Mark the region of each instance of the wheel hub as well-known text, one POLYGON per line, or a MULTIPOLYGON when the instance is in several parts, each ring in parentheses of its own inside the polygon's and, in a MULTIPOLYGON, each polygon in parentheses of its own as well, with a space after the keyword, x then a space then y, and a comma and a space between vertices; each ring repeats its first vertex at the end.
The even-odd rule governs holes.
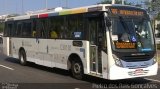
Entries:
POLYGON ((76 73, 80 73, 81 69, 80 65, 77 63, 74 65, 74 72, 76 73))

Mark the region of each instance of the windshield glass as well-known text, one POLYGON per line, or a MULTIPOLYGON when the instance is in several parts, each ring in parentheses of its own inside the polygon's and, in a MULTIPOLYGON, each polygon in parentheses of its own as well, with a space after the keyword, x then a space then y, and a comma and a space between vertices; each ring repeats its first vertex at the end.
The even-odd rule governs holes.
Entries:
POLYGON ((115 17, 111 19, 112 23, 111 37, 113 45, 112 44, 113 50, 123 52, 142 52, 153 51, 154 49, 154 43, 152 30, 151 25, 149 20, 141 18, 136 18, 138 19, 132 18, 127 18, 119 16, 120 17, 115 17))

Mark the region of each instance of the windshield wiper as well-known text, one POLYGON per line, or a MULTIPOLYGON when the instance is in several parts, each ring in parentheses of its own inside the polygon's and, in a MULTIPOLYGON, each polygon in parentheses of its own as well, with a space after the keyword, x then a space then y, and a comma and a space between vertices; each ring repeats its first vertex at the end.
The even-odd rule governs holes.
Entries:
POLYGON ((124 20, 123 17, 119 16, 120 21, 123 27, 128 34, 130 34, 130 32, 129 28, 127 24, 124 20))
POLYGON ((129 41, 131 40, 129 34, 131 34, 131 33, 127 24, 124 20, 122 16, 119 16, 119 19, 124 29, 127 34, 129 41))

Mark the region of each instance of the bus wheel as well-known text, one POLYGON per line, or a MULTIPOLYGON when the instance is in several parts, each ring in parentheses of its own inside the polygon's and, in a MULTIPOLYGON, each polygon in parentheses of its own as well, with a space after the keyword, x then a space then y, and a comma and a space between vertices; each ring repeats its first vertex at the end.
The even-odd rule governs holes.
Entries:
POLYGON ((74 78, 78 79, 82 79, 83 77, 83 67, 81 62, 77 60, 73 60, 75 61, 72 61, 71 69, 72 75, 74 78))
POLYGON ((27 63, 26 58, 26 54, 24 50, 21 50, 19 54, 20 64, 22 65, 26 65, 27 63))

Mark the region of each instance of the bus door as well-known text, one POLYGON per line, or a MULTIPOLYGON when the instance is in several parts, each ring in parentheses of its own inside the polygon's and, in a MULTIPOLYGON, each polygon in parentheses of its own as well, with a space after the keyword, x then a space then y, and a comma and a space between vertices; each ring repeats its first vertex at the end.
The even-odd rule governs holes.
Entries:
POLYGON ((99 30, 101 30, 100 27, 100 19, 98 18, 90 18, 88 24, 89 22, 89 34, 90 48, 90 69, 91 73, 101 74, 102 72, 102 60, 101 49, 101 45, 99 45, 103 42, 101 42, 102 40, 103 39, 99 38, 101 34, 102 31, 99 30))

